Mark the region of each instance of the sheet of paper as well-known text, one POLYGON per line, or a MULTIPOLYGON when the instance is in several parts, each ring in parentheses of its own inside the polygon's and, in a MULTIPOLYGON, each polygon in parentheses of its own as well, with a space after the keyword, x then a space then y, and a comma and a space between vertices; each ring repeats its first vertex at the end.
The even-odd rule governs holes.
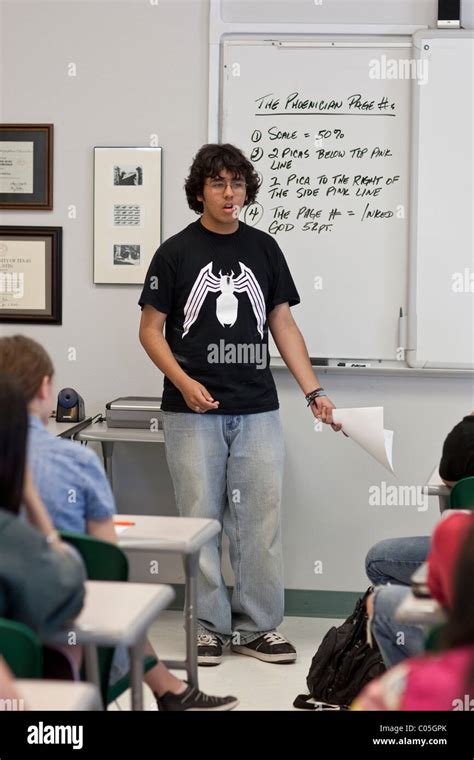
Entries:
POLYGON ((129 526, 119 525, 115 525, 115 531, 117 535, 119 535, 123 533, 129 529, 129 526))
POLYGON ((384 429, 383 422, 383 407, 367 407, 363 408, 333 409, 333 418, 335 423, 342 424, 343 431, 389 471, 394 472, 392 463, 393 431, 384 429))

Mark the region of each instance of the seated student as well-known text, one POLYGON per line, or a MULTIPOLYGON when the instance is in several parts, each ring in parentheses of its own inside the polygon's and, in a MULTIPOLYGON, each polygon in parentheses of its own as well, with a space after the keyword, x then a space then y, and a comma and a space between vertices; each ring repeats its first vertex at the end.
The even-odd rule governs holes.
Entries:
MULTIPOLYGON (((50 357, 38 343, 24 336, 0 338, 0 369, 8 370, 15 378, 28 402, 29 422, 28 461, 36 488, 49 513, 56 529, 87 533, 103 540, 118 543, 112 519, 116 511, 112 493, 104 471, 95 452, 74 442, 51 435, 46 428, 49 414, 54 402, 52 377, 54 370, 50 357)), ((144 679, 156 697, 159 711, 205 710, 231 710, 239 703, 234 696, 216 697, 205 694, 175 677, 163 663, 159 663, 144 675, 144 679)), ((116 650, 111 677, 112 684, 117 681, 128 671, 128 657, 126 651, 120 647, 116 650)), ((144 653, 157 657, 148 641, 144 653)))
MULTIPOLYGON (((395 612, 410 591, 406 586, 388 585, 375 588, 372 603, 368 605, 371 630, 376 640, 387 668, 394 666, 408 657, 413 657, 423 652, 426 635, 424 626, 402 624, 395 619, 395 612)), ((451 589, 455 560, 459 552, 459 544, 464 537, 473 517, 472 513, 448 510, 434 529, 428 561, 429 570, 428 577, 428 585, 431 596, 445 608, 449 608, 452 597, 451 589)))
POLYGON ((355 700, 352 709, 367 710, 456 710, 471 709, 471 700, 474 694, 474 514, 454 512, 439 522, 434 532, 429 560, 429 571, 428 582, 432 593, 448 611, 448 621, 442 632, 441 639, 442 651, 408 659, 388 671, 381 677, 369 683, 355 700))
MULTIPOLYGON (((425 560, 429 550, 430 541, 429 537, 391 539, 378 543, 370 550, 366 562, 367 572, 373 584, 387 584, 378 586, 366 605, 371 619, 371 629, 376 639, 386 666, 389 668, 408 657, 421 653, 424 645, 424 635, 422 627, 403 625, 394 620, 395 612, 409 592, 408 586, 411 576, 418 566, 425 560)), ((441 477, 451 487, 460 479, 474 475, 474 412, 455 426, 445 440, 439 469, 441 477)))
MULTIPOLYGON (((367 575, 374 586, 391 583, 409 585, 411 577, 417 568, 426 560, 429 549, 429 536, 424 536, 387 539, 383 540, 374 545, 368 552, 365 563, 367 575)), ((451 488, 457 481, 467 477, 474 476, 474 411, 465 417, 454 427, 445 440, 439 470, 440 478, 451 488)))
POLYGON ((75 558, 60 540, 45 510, 31 498, 31 484, 25 474, 27 423, 27 411, 23 396, 12 378, 0 371, 0 616, 25 624, 31 628, 41 637, 49 637, 70 620, 75 618, 83 607, 85 574, 82 563, 75 558), (32 525, 17 516, 23 499, 27 516, 32 525))

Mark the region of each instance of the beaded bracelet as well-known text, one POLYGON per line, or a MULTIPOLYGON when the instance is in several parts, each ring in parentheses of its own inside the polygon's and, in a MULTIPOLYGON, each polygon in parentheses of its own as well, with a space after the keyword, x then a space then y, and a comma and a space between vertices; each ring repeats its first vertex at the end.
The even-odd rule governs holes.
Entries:
POLYGON ((305 396, 306 401, 308 402, 307 405, 308 407, 313 403, 316 398, 324 396, 327 396, 327 394, 321 386, 305 396))

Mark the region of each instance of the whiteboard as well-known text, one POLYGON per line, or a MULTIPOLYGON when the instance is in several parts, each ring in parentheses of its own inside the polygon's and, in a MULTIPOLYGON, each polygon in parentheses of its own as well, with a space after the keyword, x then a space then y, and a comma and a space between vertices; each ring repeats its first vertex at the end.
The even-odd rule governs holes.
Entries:
POLYGON ((261 176, 262 183, 256 203, 242 210, 240 219, 275 236, 287 259, 303 303, 292 311, 304 336, 311 357, 397 360, 399 314, 400 306, 406 311, 407 288, 410 82, 407 78, 383 78, 383 60, 396 63, 411 56, 411 37, 309 36, 302 38, 228 38, 222 43, 221 98, 219 141, 234 143, 246 153, 261 176))
POLYGON ((413 109, 412 140, 414 147, 412 162, 412 194, 410 234, 410 273, 409 348, 407 359, 410 366, 470 368, 474 365, 474 259, 473 218, 474 203, 473 180, 474 36, 471 30, 447 31, 432 30, 417 33, 414 40, 417 56, 427 68, 427 85, 413 88, 413 109))

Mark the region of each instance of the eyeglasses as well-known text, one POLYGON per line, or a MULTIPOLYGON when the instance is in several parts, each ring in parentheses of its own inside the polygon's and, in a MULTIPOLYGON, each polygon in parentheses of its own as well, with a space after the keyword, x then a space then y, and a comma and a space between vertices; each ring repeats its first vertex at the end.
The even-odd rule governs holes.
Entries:
POLYGON ((210 181, 209 185, 213 191, 220 192, 224 191, 230 183, 230 185, 233 191, 241 191, 245 190, 246 184, 245 180, 234 180, 230 181, 220 180, 215 179, 210 181))

